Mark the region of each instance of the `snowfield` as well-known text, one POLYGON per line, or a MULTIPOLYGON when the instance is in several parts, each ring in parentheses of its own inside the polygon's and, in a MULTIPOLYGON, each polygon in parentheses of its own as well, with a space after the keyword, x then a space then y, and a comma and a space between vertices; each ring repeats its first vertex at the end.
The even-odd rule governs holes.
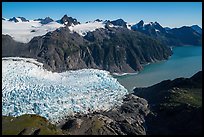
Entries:
POLYGON ((91 111, 104 110, 108 110, 114 106, 122 104, 122 99, 128 92, 123 86, 106 71, 94 69, 85 69, 74 71, 69 71, 61 73, 54 73, 43 69, 43 64, 38 62, 34 59, 22 58, 15 57, 15 58, 10 57, 6 58, 2 58, 2 115, 13 116, 19 116, 23 114, 38 114, 49 119, 52 123, 59 122, 63 118, 68 115, 72 115, 77 112, 83 113, 87 113, 91 111))
POLYGON ((95 22, 90 22, 82 24, 73 25, 68 28, 73 32, 76 32, 82 36, 84 36, 88 33, 86 32, 91 32, 97 30, 95 29, 105 28, 105 24, 103 22, 93 21, 95 22))
POLYGON ((36 36, 40 36, 44 35, 48 32, 56 30, 57 28, 64 27, 64 25, 59 23, 55 22, 54 21, 44 25, 41 24, 40 21, 34 21, 30 20, 29 22, 13 22, 5 20, 2 20, 2 34, 7 34, 11 36, 16 41, 24 43, 28 43, 32 38, 36 36))

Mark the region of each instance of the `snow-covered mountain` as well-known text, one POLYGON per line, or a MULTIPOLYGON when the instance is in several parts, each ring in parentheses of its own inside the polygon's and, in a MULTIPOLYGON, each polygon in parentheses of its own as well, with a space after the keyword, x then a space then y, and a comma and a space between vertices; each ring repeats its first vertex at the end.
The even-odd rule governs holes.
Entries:
MULTIPOLYGON (((40 36, 44 35, 48 32, 50 32, 62 27, 68 26, 70 30, 71 33, 75 32, 82 36, 84 36, 89 32, 95 31, 97 29, 104 28, 107 23, 106 21, 103 21, 98 19, 94 21, 90 21, 86 23, 82 23, 78 22, 75 18, 69 17, 65 15, 59 20, 55 21, 49 17, 44 18, 46 19, 42 19, 26 20, 25 18, 21 17, 14 17, 8 20, 2 18, 2 34, 7 34, 11 36, 15 40, 19 42, 28 43, 32 38, 36 36, 40 36)), ((114 27, 123 26, 124 21, 120 19, 118 20, 110 22, 108 21, 110 27, 114 27)))
MULTIPOLYGON (((28 20, 23 17, 15 17, 8 19, 2 18, 2 34, 7 34, 13 37, 13 39, 19 42, 28 43, 33 37, 45 35, 47 32, 51 32, 61 27, 63 27, 67 26, 68 27, 70 31, 67 33, 71 33, 75 32, 84 37, 88 32, 92 32, 97 30, 98 29, 106 29, 112 27, 119 27, 126 28, 130 30, 137 31, 141 32, 150 36, 159 38, 159 37, 163 39, 162 41, 167 41, 169 40, 164 40, 165 37, 170 37, 172 38, 174 34, 170 34, 169 32, 173 32, 171 28, 165 27, 165 28, 161 26, 158 22, 154 22, 146 23, 142 20, 137 23, 130 23, 126 22, 122 19, 112 20, 114 21, 107 20, 103 21, 103 20, 98 19, 94 21, 89 21, 85 23, 81 23, 77 21, 77 19, 64 15, 61 19, 58 20, 54 20, 49 17, 42 19, 28 20)), ((199 26, 195 25, 194 25, 190 27, 193 29, 191 30, 198 32, 196 33, 202 34, 202 30, 199 26)), ((173 41, 171 42, 167 42, 168 44, 174 42, 175 40, 171 40, 173 41)), ((181 44, 183 43, 176 41, 177 44, 181 44)), ((194 35, 193 33, 189 35, 194 35)), ((196 42, 196 44, 198 43, 200 42, 196 42)))

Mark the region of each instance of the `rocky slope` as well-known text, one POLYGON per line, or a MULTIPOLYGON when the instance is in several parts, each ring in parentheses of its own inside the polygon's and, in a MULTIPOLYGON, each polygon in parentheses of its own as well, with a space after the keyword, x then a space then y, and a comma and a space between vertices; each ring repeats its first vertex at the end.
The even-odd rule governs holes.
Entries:
POLYGON ((151 62, 167 59, 173 52, 165 45, 154 39, 139 32, 132 31, 126 28, 113 28, 106 25, 106 29, 98 29, 92 32, 88 32, 86 36, 82 37, 77 32, 70 33, 68 26, 67 27, 61 28, 53 32, 50 32, 43 36, 34 37, 29 43, 24 44, 16 42, 9 36, 2 35, 2 47, 3 53, 2 57, 9 56, 13 56, 28 57, 37 58, 40 62, 44 63, 45 68, 49 70, 60 72, 68 70, 72 70, 84 68, 94 68, 107 70, 111 72, 134 72, 142 69, 142 65, 151 62), (19 45, 21 46, 19 51, 19 45))
POLYGON ((147 100, 150 107, 151 113, 146 117, 147 134, 154 134, 159 135, 157 134, 165 135, 169 134, 186 135, 193 134, 191 135, 202 134, 202 70, 190 78, 179 78, 172 81, 171 80, 167 80, 147 88, 138 88, 134 89, 134 94, 147 100))
POLYGON ((68 116, 65 120, 60 122, 57 126, 51 124, 46 120, 40 116, 32 115, 23 115, 19 117, 15 118, 7 116, 3 116, 2 126, 2 131, 3 135, 16 134, 14 135, 21 134, 27 134, 44 135, 50 134, 79 135, 145 135, 146 131, 144 126, 144 122, 145 122, 144 118, 149 112, 147 101, 132 94, 128 94, 124 99, 123 105, 119 107, 114 108, 106 112, 96 112, 84 115, 78 114, 74 116, 68 116))

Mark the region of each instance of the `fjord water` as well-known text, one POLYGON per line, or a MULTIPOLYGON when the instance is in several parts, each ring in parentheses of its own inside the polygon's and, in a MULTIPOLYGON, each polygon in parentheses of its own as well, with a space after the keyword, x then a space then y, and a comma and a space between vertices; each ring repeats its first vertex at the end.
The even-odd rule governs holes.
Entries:
POLYGON ((183 46, 179 47, 175 47, 171 50, 173 50, 173 55, 167 60, 155 63, 154 63, 144 66, 144 69, 137 74, 130 74, 122 76, 114 76, 119 82, 121 84, 127 89, 128 89, 130 93, 134 87, 147 87, 155 84, 160 82, 164 80, 171 79, 171 80, 179 77, 183 77, 188 78, 190 77, 200 70, 202 70, 202 47, 200 46, 183 46))

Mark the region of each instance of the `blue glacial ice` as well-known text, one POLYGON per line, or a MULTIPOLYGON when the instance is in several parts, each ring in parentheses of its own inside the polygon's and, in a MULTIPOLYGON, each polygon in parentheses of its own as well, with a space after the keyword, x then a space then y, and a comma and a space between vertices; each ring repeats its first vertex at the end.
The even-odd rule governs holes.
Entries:
POLYGON ((124 95, 128 94, 128 91, 115 79, 108 72, 103 70, 91 69, 85 69, 73 71, 68 71, 61 73, 57 73, 48 71, 44 69, 42 64, 33 59, 25 58, 11 57, 6 58, 2 58, 2 115, 13 116, 19 116, 23 114, 37 114, 41 116, 45 117, 54 123, 59 121, 66 116, 73 115, 77 112, 82 113, 87 113, 91 111, 108 110, 116 105, 121 105, 124 95))

